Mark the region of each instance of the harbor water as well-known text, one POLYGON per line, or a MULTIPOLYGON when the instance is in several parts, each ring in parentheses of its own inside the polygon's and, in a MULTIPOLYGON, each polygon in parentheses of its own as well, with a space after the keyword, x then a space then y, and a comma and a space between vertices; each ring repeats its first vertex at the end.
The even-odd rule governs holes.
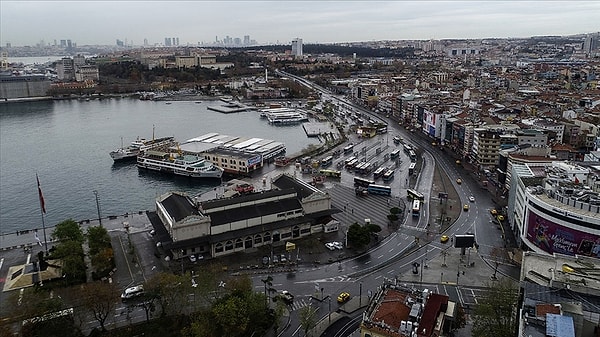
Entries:
POLYGON ((154 209, 154 201, 157 196, 170 191, 181 191, 194 195, 201 194, 217 186, 220 182, 169 176, 138 170, 134 163, 115 164, 109 156, 110 151, 128 144, 136 138, 152 138, 153 128, 155 137, 173 136, 180 142, 212 132, 247 138, 257 137, 285 143, 288 156, 300 152, 310 144, 319 144, 318 138, 308 138, 301 125, 279 126, 269 125, 265 119, 261 119, 257 110, 227 114, 208 110, 207 106, 220 104, 220 101, 142 101, 130 98, 112 98, 99 100, 71 100, 0 104, 0 234, 42 228, 42 218, 48 228, 67 219, 79 221, 98 218, 98 210, 103 217, 154 209), (42 217, 35 174, 38 175, 47 213, 42 217))

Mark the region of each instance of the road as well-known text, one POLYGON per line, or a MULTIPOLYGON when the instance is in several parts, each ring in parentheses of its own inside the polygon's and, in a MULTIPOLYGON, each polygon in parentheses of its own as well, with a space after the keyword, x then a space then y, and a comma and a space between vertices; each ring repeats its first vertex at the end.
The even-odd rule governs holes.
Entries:
MULTIPOLYGON (((499 273, 518 279, 518 268, 506 263, 498 263, 497 249, 504 247, 505 243, 490 215, 490 210, 496 207, 487 191, 451 157, 437 147, 432 145, 430 139, 406 131, 394 123, 388 123, 388 133, 401 136, 410 144, 418 148, 422 156, 422 166, 416 184, 416 189, 425 195, 429 202, 422 212, 422 216, 416 219, 406 217, 399 229, 366 254, 321 267, 299 269, 295 274, 273 275, 275 288, 295 290, 297 302, 289 308, 291 312, 290 325, 282 336, 298 336, 299 326, 297 311, 308 304, 316 308, 321 321, 326 319, 332 311, 338 310, 335 305, 330 309, 324 303, 331 298, 335 299, 340 292, 345 291, 357 296, 367 294, 367 298, 382 282, 384 278, 416 285, 426 286, 431 290, 449 296, 451 300, 458 302, 469 308, 477 303, 477 296, 486 291, 484 287, 497 265, 499 273), (442 225, 436 229, 451 237, 458 234, 473 233, 478 245, 478 249, 467 249, 464 257, 458 249, 434 240, 415 243, 415 237, 428 229, 430 205, 436 202, 443 204, 444 200, 431 194, 431 184, 436 166, 447 174, 460 199, 455 201, 460 205, 469 205, 468 211, 464 211, 447 229, 442 225), (434 262, 439 267, 434 271, 430 268, 423 272, 423 266, 428 267, 434 262), (412 273, 415 261, 420 264, 419 274, 412 273), (465 280, 480 286, 463 285, 465 280), (468 201, 472 195, 476 202, 468 201), (456 265, 456 272, 451 268, 456 265), (420 280, 413 279, 418 275, 420 280), (428 275, 424 283, 424 275, 428 275)), ((397 164, 396 176, 393 185, 393 202, 403 203, 408 182, 407 167, 410 160, 404 156, 397 164)), ((352 204, 353 209, 371 209, 383 201, 369 196, 360 204, 352 204)), ((334 204, 340 204, 338 200, 352 200, 351 187, 346 191, 337 187, 336 193, 332 193, 334 204)), ((383 137, 376 138, 368 141, 384 143, 383 137)), ((350 186, 350 182, 342 177, 341 185, 350 186)), ((390 144, 386 141, 386 151, 390 144)), ((368 151, 364 157, 370 157, 368 151)), ((347 102, 347 106, 354 106, 347 102)))

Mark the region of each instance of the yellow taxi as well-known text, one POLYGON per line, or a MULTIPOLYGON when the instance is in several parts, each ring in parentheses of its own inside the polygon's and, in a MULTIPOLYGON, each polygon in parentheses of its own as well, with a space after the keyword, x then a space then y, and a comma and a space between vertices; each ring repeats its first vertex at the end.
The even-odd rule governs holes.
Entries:
POLYGON ((350 297, 350 294, 347 292, 343 292, 338 295, 337 300, 338 303, 343 303, 347 301, 350 297))
POLYGON ((497 210, 495 209, 491 209, 490 212, 492 215, 497 215, 497 210))
POLYGON ((449 236, 445 235, 442 235, 440 239, 441 244, 442 243, 445 243, 449 241, 449 236))
POLYGON ((465 211, 468 211, 470 207, 468 204, 466 204, 463 206, 463 210, 465 211))
POLYGON ((461 184, 462 183, 462 179, 461 178, 457 178, 456 181, 457 184, 461 184))

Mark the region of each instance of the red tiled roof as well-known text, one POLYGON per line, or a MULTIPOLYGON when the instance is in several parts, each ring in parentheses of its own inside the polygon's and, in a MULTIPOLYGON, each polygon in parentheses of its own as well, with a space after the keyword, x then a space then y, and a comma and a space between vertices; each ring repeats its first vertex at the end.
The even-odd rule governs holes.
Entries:
POLYGON ((372 318, 372 322, 384 322, 384 323, 397 331, 400 327, 400 322, 404 320, 405 321, 409 319, 409 315, 411 308, 405 305, 407 294, 393 289, 387 289, 387 290, 372 318))
POLYGON ((436 324, 437 317, 441 310, 444 310, 448 303, 448 296, 437 294, 430 294, 423 311, 417 332, 417 336, 422 337, 431 337, 436 324))
POLYGON ((546 304, 537 304, 536 307, 536 316, 539 317, 543 317, 545 318, 547 313, 554 314, 560 314, 560 307, 550 304, 544 303, 546 304))

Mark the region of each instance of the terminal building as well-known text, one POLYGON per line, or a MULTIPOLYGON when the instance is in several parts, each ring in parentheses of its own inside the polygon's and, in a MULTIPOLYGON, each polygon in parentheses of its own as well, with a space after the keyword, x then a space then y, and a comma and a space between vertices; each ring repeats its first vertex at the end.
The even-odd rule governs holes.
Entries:
POLYGON ((156 212, 149 215, 154 228, 157 247, 162 247, 165 254, 171 258, 177 259, 193 255, 203 258, 214 258, 245 251, 252 248, 268 245, 284 245, 288 242, 325 231, 331 220, 331 215, 339 211, 332 207, 330 195, 305 182, 283 173, 271 181, 271 189, 229 198, 222 198, 199 202, 184 194, 176 192, 171 192, 161 196, 156 201, 156 212))
POLYGON ((548 255, 561 254, 572 256, 585 256, 600 258, 600 181, 598 171, 598 166, 585 167, 567 162, 559 162, 555 161, 543 166, 523 164, 512 165, 510 193, 506 212, 510 226, 514 233, 518 243, 526 250, 548 255))
POLYGON ((203 155, 206 160, 224 169, 224 172, 231 175, 238 175, 249 176, 255 171, 263 167, 267 162, 271 161, 280 154, 285 152, 286 148, 284 143, 272 140, 259 138, 244 138, 236 136, 221 135, 217 133, 207 133, 207 134, 191 139, 177 146, 177 151, 181 151, 184 154, 203 155))

